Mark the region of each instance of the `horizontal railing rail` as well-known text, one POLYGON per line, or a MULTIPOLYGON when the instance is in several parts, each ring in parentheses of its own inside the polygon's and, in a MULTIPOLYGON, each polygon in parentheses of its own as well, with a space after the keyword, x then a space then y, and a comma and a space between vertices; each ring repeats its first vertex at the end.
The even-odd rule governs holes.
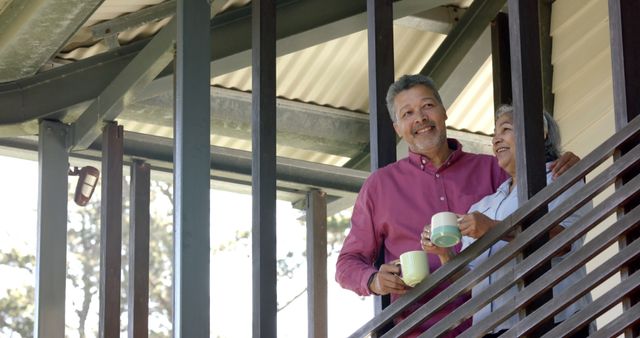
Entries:
POLYGON ((626 311, 621 315, 590 336, 592 338, 605 338, 614 337, 620 334, 628 327, 640 321, 640 302, 626 311))
POLYGON ((542 337, 549 338, 562 337, 564 332, 571 332, 573 328, 582 326, 593 320, 598 316, 602 314, 618 303, 628 294, 636 290, 640 287, 640 271, 638 271, 620 283, 583 309, 580 316, 573 316, 547 333, 542 337))
MULTIPOLYGON (((628 143, 640 134, 640 119, 636 118, 586 156, 572 168, 525 203, 521 207, 449 262, 434 272, 431 276, 388 307, 353 333, 350 337, 363 337, 376 332, 395 318, 407 307, 446 280, 457 278, 445 291, 438 294, 391 329, 382 337, 394 337, 403 335, 417 326, 425 319, 437 312, 458 296, 467 292, 480 281, 514 258, 528 245, 603 191, 622 175, 637 167, 640 157, 640 145, 628 143), (510 232, 522 225, 530 224, 531 214, 542 208, 611 157, 621 147, 629 148, 630 144, 634 148, 584 185, 579 191, 528 227, 503 249, 468 273, 461 275, 468 263, 510 232)), ((436 337, 456 326, 486 304, 509 288, 514 283, 557 254, 572 241, 577 239, 614 212, 617 206, 622 204, 638 192, 638 180, 633 180, 623 186, 603 202, 599 204, 573 225, 548 242, 534 254, 518 264, 510 278, 498 281, 478 296, 468 301, 424 333, 423 337, 436 337)), ((569 260, 576 260, 572 264, 566 263, 556 267, 542 277, 551 283, 543 286, 533 283, 523 290, 514 309, 498 311, 482 323, 483 329, 491 329, 527 303, 541 291, 547 290, 597 254, 601 247, 591 252, 586 249, 572 254, 569 260)), ((528 333, 538 322, 533 312, 531 319, 517 329, 528 333)), ((564 306, 553 306, 553 314, 546 314, 539 319, 549 318, 561 310, 564 306)), ((469 334, 481 332, 481 328, 467 330, 469 334)), ((615 239, 606 239, 611 244, 615 239)))
MULTIPOLYGON (((634 243, 616 254, 604 264, 600 265, 591 272, 579 283, 559 296, 554 297, 552 301, 548 302, 518 323, 505 334, 505 338, 510 337, 519 337, 530 332, 534 327, 537 322, 547 319, 568 304, 592 290, 593 288, 619 271, 620 267, 628 263, 640 254, 640 241, 635 241, 634 243)), ((623 234, 628 231, 632 221, 637 224, 640 214, 640 209, 636 208, 634 216, 625 218, 624 222, 617 222, 614 230, 625 229, 618 232, 623 234)), ((576 322, 565 324, 574 330, 589 323, 593 318, 586 316, 580 322, 576 322)), ((599 240, 603 238, 597 238, 590 242, 591 243, 599 240)), ((583 252, 586 252, 595 248, 589 248, 583 252)))
MULTIPOLYGON (((480 323, 467 331, 471 333, 470 338, 476 332, 485 332, 491 330, 501 322, 516 313, 519 308, 525 305, 538 294, 552 287, 587 261, 595 256, 605 248, 613 243, 622 235, 627 232, 637 219, 633 219, 633 215, 639 216, 640 211, 637 211, 632 215, 628 215, 605 232, 600 234, 595 240, 590 241, 577 251, 568 256, 565 260, 545 274, 544 279, 539 279, 521 291, 515 301, 495 311, 480 323), (583 260, 580 255, 585 256, 583 260)), ((575 224, 547 242, 537 251, 518 264, 511 275, 505 276, 486 290, 495 289, 502 283, 505 289, 511 287, 514 282, 522 278, 529 272, 552 257, 564 247, 585 234, 601 221, 616 211, 617 207, 621 204, 640 193, 640 176, 609 197, 581 218, 575 224)), ((509 245, 500 251, 519 251, 519 248, 513 248, 509 245)), ((526 231, 538 232, 539 228, 536 223, 526 231)), ((518 235, 523 238, 524 232, 518 235)), ((640 152, 640 146, 636 147, 640 152)))
MULTIPOLYGON (((453 327, 508 289, 517 280, 522 278, 529 272, 542 264, 553 256, 570 242, 560 242, 563 238, 574 240, 585 234, 592 226, 603 220, 613 212, 617 206, 630 197, 623 195, 637 192, 630 189, 616 193, 586 214, 565 232, 561 233, 561 237, 554 238, 543 246, 536 255, 531 255, 524 261, 509 275, 495 282, 480 295, 468 301, 425 333, 425 336, 434 337, 453 327)), ((468 290, 492 272, 515 257, 520 252, 531 242, 578 208, 580 204, 571 204, 572 200, 567 200, 545 215, 510 242, 505 248, 492 255, 492 259, 484 262, 476 267, 473 273, 469 273, 448 287, 446 293, 441 293, 425 304, 405 320, 415 316, 419 324, 420 317, 425 318, 434 312, 429 310, 439 306, 443 301, 445 305, 455 295, 459 295, 468 290)), ((624 170, 630 168, 640 156, 640 145, 614 165, 608 168, 574 194, 581 197, 582 202, 595 196, 614 182, 616 177, 622 174, 624 170)), ((480 324, 488 331, 500 323, 487 318, 480 324)), ((390 337, 403 331, 404 321, 388 332, 390 337)), ((466 251, 472 252, 474 256, 488 248, 474 249, 472 244, 466 251)), ((516 228, 517 224, 510 224, 510 229, 516 228)), ((509 318, 506 314, 501 320, 509 318)))

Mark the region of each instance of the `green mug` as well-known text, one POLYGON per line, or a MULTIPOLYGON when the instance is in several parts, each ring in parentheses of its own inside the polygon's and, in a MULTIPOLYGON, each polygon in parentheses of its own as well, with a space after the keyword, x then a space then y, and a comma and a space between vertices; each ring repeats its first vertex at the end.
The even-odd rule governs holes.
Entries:
POLYGON ((406 285, 413 287, 423 280, 429 273, 429 267, 426 253, 420 249, 416 251, 409 251, 400 255, 401 278, 406 285))
POLYGON ((456 214, 452 212, 440 212, 433 215, 431 221, 431 230, 430 239, 433 244, 439 247, 450 247, 456 245, 461 239, 461 234, 458 225, 458 218, 456 214))

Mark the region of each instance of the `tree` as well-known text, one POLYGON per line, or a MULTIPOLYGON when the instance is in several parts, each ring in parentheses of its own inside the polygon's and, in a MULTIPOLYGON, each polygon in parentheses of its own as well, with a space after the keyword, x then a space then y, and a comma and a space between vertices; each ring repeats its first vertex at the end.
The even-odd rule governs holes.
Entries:
MULTIPOLYGON (((77 330, 77 334, 80 338, 97 336, 97 324, 89 321, 95 320, 99 290, 100 246, 100 187, 98 186, 89 204, 83 208, 69 203, 67 273, 67 279, 74 288, 66 291, 71 299, 71 306, 76 318, 66 318, 69 332, 77 330)), ((159 181, 151 181, 150 272, 149 300, 150 322, 150 338, 170 337, 172 333, 172 292, 171 287, 173 280, 173 188, 170 183, 159 181)), ((7 295, 0 300, 0 334, 18 334, 22 337, 33 337, 34 290, 32 285, 24 288, 8 290, 7 295)), ((121 309, 123 321, 122 331, 126 329, 126 294, 128 279, 129 182, 125 179, 123 193, 123 243, 121 309)), ((9 248, 0 248, 0 265, 7 265, 33 274, 36 258, 9 248)), ((343 240, 349 223, 349 218, 335 216, 328 219, 328 255, 335 254, 343 240)), ((299 271, 306 252, 294 252, 290 250, 282 257, 278 259, 278 279, 293 278, 299 271)), ((245 230, 236 230, 235 237, 224 243, 212 248, 212 254, 238 249, 239 246, 245 249, 250 248, 250 232, 245 230)), ((278 310, 282 310, 306 292, 305 287, 296 295, 284 301, 278 310)), ((70 190, 69 201, 73 200, 70 190)))
MULTIPOLYGON (((34 309, 34 287, 30 285, 24 288, 16 288, 6 290, 6 294, 0 300, 0 334, 5 334, 12 338, 14 333, 24 338, 29 337, 33 337, 34 323, 33 317, 34 309)), ((31 275, 34 273, 35 259, 34 255, 25 255, 13 248, 7 252, 0 252, 0 265, 4 265, 12 267, 18 270, 22 270, 31 275)))

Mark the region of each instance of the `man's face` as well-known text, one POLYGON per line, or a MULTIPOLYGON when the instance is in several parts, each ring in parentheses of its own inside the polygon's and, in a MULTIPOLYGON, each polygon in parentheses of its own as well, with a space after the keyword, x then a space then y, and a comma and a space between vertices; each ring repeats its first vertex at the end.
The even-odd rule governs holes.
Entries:
POLYGON ((401 92, 395 97, 394 102, 396 109, 395 113, 397 121, 393 123, 396 133, 407 142, 411 151, 419 154, 428 155, 441 150, 443 147, 447 147, 446 136, 446 127, 445 122, 447 118, 446 112, 444 108, 436 98, 432 90, 422 85, 416 85, 407 90, 401 92))

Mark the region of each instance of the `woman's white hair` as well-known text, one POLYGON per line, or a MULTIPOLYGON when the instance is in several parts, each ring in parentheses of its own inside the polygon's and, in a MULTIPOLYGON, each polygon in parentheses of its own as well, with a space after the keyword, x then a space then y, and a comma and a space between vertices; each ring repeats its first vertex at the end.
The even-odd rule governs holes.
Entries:
MULTIPOLYGON (((555 160, 560 157, 560 149, 561 139, 559 125, 547 111, 543 111, 543 119, 545 138, 545 156, 547 162, 555 160)), ((505 114, 510 114, 513 118, 513 106, 505 104, 498 108, 495 114, 495 121, 501 116, 505 114)))

